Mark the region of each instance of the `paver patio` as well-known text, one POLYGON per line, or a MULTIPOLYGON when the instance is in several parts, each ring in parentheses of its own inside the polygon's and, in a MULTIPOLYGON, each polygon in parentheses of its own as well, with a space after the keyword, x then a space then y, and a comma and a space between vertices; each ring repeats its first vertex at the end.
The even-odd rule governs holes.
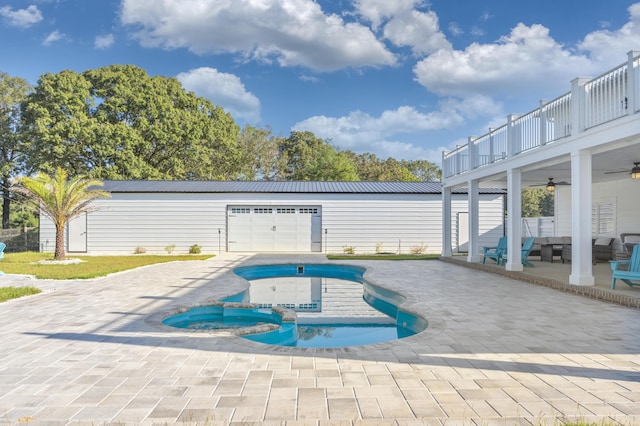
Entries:
POLYGON ((406 295, 405 307, 429 320, 429 328, 423 333, 393 342, 338 349, 304 349, 264 345, 222 333, 180 331, 160 325, 158 319, 175 307, 193 305, 237 293, 247 284, 230 272, 236 266, 263 263, 329 262, 320 255, 224 255, 209 260, 161 264, 87 281, 32 280, 14 275, 0 276, 0 285, 39 285, 45 293, 0 304, 0 424, 254 424, 448 424, 520 424, 549 425, 568 420, 592 422, 613 421, 628 425, 640 424, 640 310, 586 298, 439 261, 335 261, 366 266, 366 279, 406 295))

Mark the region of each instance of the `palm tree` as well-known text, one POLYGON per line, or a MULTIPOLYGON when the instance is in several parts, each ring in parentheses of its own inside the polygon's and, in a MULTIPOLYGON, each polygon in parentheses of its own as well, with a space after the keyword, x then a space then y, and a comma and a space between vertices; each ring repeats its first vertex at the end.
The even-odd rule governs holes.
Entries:
POLYGON ((55 225, 56 237, 54 260, 61 260, 65 258, 65 227, 68 221, 86 212, 95 211, 96 207, 89 205, 96 199, 110 197, 109 193, 103 190, 90 188, 104 186, 101 181, 80 176, 68 179, 68 173, 63 169, 58 167, 52 176, 40 172, 34 178, 26 177, 18 178, 12 190, 24 195, 32 201, 42 214, 50 218, 55 225))

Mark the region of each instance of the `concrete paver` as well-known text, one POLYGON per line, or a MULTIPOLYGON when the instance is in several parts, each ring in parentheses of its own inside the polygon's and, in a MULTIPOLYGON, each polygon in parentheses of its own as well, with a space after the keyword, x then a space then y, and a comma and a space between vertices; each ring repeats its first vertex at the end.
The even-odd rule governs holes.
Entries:
POLYGON ((158 323, 163 316, 181 306, 193 306, 228 296, 246 288, 246 282, 232 274, 232 268, 251 264, 329 262, 321 255, 224 255, 209 260, 161 264, 91 280, 52 281, 12 275, 0 276, 0 285, 35 285, 45 293, 0 304, 0 424, 158 424, 173 423, 210 425, 225 424, 331 425, 408 424, 433 425, 553 424, 566 419, 600 422, 615 421, 627 425, 640 424, 640 311, 439 261, 341 261, 366 267, 365 279, 406 296, 403 308, 424 317, 430 323, 427 331, 401 340, 349 348, 321 349, 286 348, 252 342, 229 334, 172 329, 158 323))

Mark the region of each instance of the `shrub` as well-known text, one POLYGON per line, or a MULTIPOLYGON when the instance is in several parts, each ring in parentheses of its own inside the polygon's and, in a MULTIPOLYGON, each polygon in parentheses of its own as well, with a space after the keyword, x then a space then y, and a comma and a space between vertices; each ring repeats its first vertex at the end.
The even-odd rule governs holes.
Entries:
POLYGON ((377 254, 379 254, 383 252, 383 244, 382 242, 378 242, 377 244, 376 242, 376 248, 375 250, 377 254))
POLYGON ((201 247, 197 244, 192 244, 194 245, 190 246, 189 251, 190 254, 200 254, 201 252, 201 247))
POLYGON ((419 245, 421 246, 412 246, 410 249, 410 253, 413 254, 417 255, 418 254, 422 254, 426 252, 427 246, 423 245, 419 245))
POLYGON ((346 254, 355 254, 355 247, 351 246, 343 246, 343 252, 346 254))
POLYGON ((134 249, 134 254, 142 254, 146 253, 146 249, 144 247, 138 246, 134 249))
POLYGON ((168 245, 165 247, 165 251, 168 253, 166 254, 172 254, 176 246, 175 244, 170 244, 172 245, 168 245))

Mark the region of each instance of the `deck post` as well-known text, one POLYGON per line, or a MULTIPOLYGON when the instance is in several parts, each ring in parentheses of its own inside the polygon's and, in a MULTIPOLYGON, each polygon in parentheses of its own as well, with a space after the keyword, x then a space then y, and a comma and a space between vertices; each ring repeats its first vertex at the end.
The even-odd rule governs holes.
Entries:
POLYGON ((627 114, 633 114, 640 105, 640 100, 637 99, 639 86, 637 88, 638 80, 638 71, 640 71, 639 67, 635 64, 635 58, 640 55, 640 51, 632 50, 627 53, 628 58, 627 71, 627 98, 626 96, 627 104, 627 114))
POLYGON ((519 136, 515 130, 514 122, 519 116, 515 114, 509 114, 507 117, 508 122, 507 123, 507 158, 512 158, 515 154, 519 153, 521 147, 516 147, 516 143, 518 143, 520 139, 519 136))
POLYGON ((469 171, 470 171, 478 167, 479 164, 478 159, 477 148, 475 144, 474 143, 475 137, 473 136, 469 136, 468 138, 468 142, 467 147, 469 159, 469 171))
POLYGON ((505 269, 511 271, 523 271, 523 265, 521 259, 522 221, 521 196, 522 186, 520 169, 507 169, 507 209, 508 213, 507 224, 507 249, 508 257, 505 269))
POLYGON ((547 110, 545 106, 547 102, 546 100, 540 100, 539 117, 540 124, 539 135, 539 146, 544 146, 548 142, 547 127, 547 110))
POLYGON ((494 146, 495 140, 494 142, 493 128, 489 127, 489 157, 487 163, 488 164, 493 163, 495 160, 495 151, 494 146))
POLYGON ((571 95, 571 130, 570 135, 574 136, 584 131, 585 130, 587 109, 585 104, 586 102, 586 92, 585 85, 592 79, 589 77, 578 77, 571 81, 572 86, 571 95))

